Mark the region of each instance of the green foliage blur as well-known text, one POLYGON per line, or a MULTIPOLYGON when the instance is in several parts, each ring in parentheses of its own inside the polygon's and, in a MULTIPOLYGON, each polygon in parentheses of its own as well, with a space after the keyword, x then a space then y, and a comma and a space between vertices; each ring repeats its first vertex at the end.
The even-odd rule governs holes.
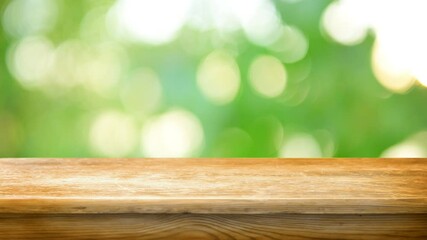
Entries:
MULTIPOLYGON (((321 29, 321 16, 331 1, 274 1, 273 4, 282 21, 299 29, 307 40, 308 48, 302 59, 295 61, 281 61, 287 72, 286 87, 278 96, 266 97, 259 94, 250 83, 250 66, 258 56, 271 56, 280 60, 280 54, 252 41, 239 29, 225 36, 214 29, 200 30, 186 24, 179 30, 175 38, 165 43, 157 44, 114 37, 107 16, 115 1, 101 0, 46 1, 55 3, 56 15, 48 20, 49 27, 30 30, 12 21, 20 22, 25 15, 6 14, 8 6, 15 1, 3 0, 0 4, 2 27, 0 31, 0 157, 242 157, 381 157, 386 150, 403 142, 427 129, 427 89, 419 84, 401 93, 392 92, 381 84, 374 75, 371 64, 371 51, 376 37, 371 33, 361 42, 350 47, 336 42, 321 29), (198 70, 206 57, 214 51, 225 52, 232 56, 238 67, 240 82, 237 94, 228 102, 223 104, 210 100, 197 84, 198 70), (20 61, 15 59, 17 50, 21 43, 33 39, 49 41, 51 52, 71 51, 76 58, 56 55, 55 61, 61 61, 46 84, 32 83, 33 72, 40 75, 24 51, 20 61), (152 90, 141 90, 141 97, 129 81, 142 69, 143 76, 160 80, 161 97, 152 90), (110 85, 86 80, 82 70, 90 64, 97 71, 88 73, 113 81, 110 85), (143 130, 153 124, 162 130, 143 130), (157 122, 161 117, 167 126, 162 128, 157 122), (116 71, 110 68, 117 63, 122 67, 116 71), (194 122, 199 122, 201 129, 195 130, 194 122), (88 64, 78 64, 81 56, 88 64), (126 94, 134 94, 136 98, 126 98, 126 94), (148 111, 143 113, 138 110, 140 106, 148 111), (13 33, 19 26, 24 30, 13 33), (22 64, 27 64, 26 68, 19 70, 22 64), (20 77, 30 80, 21 82, 20 77), (198 135, 190 138, 186 134, 198 135), (118 80, 114 83, 113 74, 118 80)), ((35 62, 45 59, 43 46, 33 51, 35 62)), ((427 138, 417 137, 418 144, 426 151, 427 138)), ((36 13, 45 14, 41 9, 36 13)))

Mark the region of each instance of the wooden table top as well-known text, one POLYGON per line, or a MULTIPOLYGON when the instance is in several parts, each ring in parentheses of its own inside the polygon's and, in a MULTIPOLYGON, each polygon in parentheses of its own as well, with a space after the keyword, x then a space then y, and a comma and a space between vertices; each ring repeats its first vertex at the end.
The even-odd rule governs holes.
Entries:
POLYGON ((0 159, 0 213, 175 213, 244 214, 273 213, 319 214, 366 214, 427 213, 427 159, 276 159, 272 158, 258 159, 66 159, 29 158, 25 159, 0 159))

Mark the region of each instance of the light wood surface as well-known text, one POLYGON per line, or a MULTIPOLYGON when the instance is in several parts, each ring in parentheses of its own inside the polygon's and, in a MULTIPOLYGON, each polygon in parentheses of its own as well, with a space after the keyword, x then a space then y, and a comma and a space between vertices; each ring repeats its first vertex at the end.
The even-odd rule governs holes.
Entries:
POLYGON ((0 159, 0 213, 74 213, 157 213, 261 214, 282 213, 325 214, 384 214, 427 213, 427 159, 422 159, 0 159))
POLYGON ((427 159, 421 159, 0 159, 0 239, 201 239, 427 239, 427 159))

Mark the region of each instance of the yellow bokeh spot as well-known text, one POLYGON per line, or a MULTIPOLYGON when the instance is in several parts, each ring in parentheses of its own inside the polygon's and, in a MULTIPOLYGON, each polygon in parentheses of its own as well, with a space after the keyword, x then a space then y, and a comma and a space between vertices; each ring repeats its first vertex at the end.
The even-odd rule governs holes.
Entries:
POLYGON ((366 22, 362 21, 359 17, 359 12, 360 8, 356 1, 335 1, 328 6, 324 13, 322 17, 322 27, 328 34, 331 37, 336 41, 342 44, 349 45, 354 45, 360 43, 364 39, 367 34, 368 27, 366 22))
POLYGON ((252 87, 256 92, 265 97, 271 98, 279 96, 284 90, 286 86, 287 80, 287 72, 283 64, 276 58, 272 56, 265 55, 256 58, 250 65, 249 74, 250 83, 252 87))
POLYGON ((322 152, 319 144, 314 137, 309 134, 303 133, 299 133, 292 136, 285 141, 282 146, 279 153, 279 157, 292 158, 313 158, 322 157, 322 152))
POLYGON ((381 155, 381 157, 388 158, 423 158, 427 157, 427 131, 422 131, 410 136, 406 139, 401 142, 394 145, 385 150, 381 155))
POLYGON ((240 85, 240 72, 237 63, 231 55, 225 51, 218 50, 209 54, 202 62, 199 67, 197 74, 197 84, 200 89, 207 99, 216 104, 221 105, 231 102, 237 95, 240 85))
POLYGON ((96 117, 91 126, 89 138, 92 149, 96 153, 111 157, 121 157, 126 156, 132 152, 136 146, 137 136, 137 130, 134 121, 128 116, 120 112, 114 111, 108 111, 102 113, 96 117))
POLYGON ((43 86, 48 80, 50 72, 52 68, 52 61, 54 54, 54 48, 51 42, 47 38, 40 36, 34 36, 25 38, 17 44, 17 45, 10 53, 8 60, 8 65, 13 75, 22 86, 26 88, 31 88, 43 86))
POLYGON ((202 145, 204 136, 203 129, 199 120, 193 113, 180 109, 173 109, 159 116, 154 117, 148 120, 144 125, 141 136, 141 150, 145 157, 187 157, 196 156, 202 145))
POLYGON ((393 92, 399 93, 403 93, 410 89, 414 83, 414 79, 411 75, 410 71, 403 65, 398 62, 394 61, 393 57, 388 55, 389 51, 384 51, 379 44, 375 44, 373 49, 372 58, 372 66, 374 74, 379 82, 387 89, 393 92))

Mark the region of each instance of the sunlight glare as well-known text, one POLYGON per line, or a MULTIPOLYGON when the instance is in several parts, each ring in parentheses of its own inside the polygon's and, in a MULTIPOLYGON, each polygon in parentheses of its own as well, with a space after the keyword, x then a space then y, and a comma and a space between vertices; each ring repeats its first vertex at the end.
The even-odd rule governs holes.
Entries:
POLYGON ((119 0, 113 8, 112 13, 113 20, 117 25, 115 30, 117 34, 126 36, 132 39, 146 43, 156 45, 167 43, 173 40, 176 36, 187 19, 187 15, 191 7, 192 0, 175 0, 171 1, 167 0, 119 0))

